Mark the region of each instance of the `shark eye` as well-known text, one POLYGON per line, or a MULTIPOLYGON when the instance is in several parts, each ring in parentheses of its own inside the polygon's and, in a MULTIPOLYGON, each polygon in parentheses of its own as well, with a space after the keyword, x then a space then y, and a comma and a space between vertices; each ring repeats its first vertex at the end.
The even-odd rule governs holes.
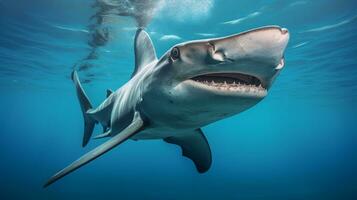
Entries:
POLYGON ((180 52, 179 48, 175 47, 174 47, 171 52, 171 58, 174 60, 178 59, 180 56, 180 52))

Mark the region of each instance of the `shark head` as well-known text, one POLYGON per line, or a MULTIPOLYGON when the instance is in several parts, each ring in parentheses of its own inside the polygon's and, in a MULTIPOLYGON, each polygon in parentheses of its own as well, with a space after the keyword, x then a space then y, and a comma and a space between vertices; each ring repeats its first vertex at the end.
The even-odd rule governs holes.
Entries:
MULTIPOLYGON (((287 29, 274 26, 269 26, 225 37, 212 39, 192 41, 176 45, 169 50, 158 62, 155 70, 156 82, 161 88, 162 94, 156 94, 156 98, 161 95, 171 104, 170 114, 183 116, 182 119, 189 120, 199 119, 199 123, 207 124, 213 121, 233 115, 243 111, 251 107, 260 101, 267 95, 272 83, 284 66, 284 52, 289 40, 289 33, 287 29)), ((193 121, 193 125, 198 125, 193 121)))
POLYGON ((203 92, 212 93, 216 93, 220 95, 235 96, 240 96, 256 98, 262 98, 266 96, 267 92, 276 76, 280 72, 284 66, 284 51, 290 38, 287 29, 276 27, 265 27, 222 38, 205 40, 193 41, 174 46, 161 60, 169 63, 167 66, 174 72, 170 78, 176 82, 177 86, 185 88, 194 88, 203 92))

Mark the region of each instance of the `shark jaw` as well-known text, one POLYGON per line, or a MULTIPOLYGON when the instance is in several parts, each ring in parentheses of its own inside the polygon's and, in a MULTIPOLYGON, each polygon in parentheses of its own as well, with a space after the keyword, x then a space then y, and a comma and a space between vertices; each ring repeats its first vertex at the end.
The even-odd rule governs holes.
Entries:
MULTIPOLYGON (((267 87, 262 82, 258 77, 249 74, 237 72, 225 72, 227 73, 219 72, 215 73, 209 73, 195 76, 183 82, 189 85, 198 89, 205 90, 208 92, 218 93, 224 95, 242 96, 249 97, 263 98, 267 95, 268 91, 267 87)), ((285 66, 285 62, 283 57, 280 62, 275 69, 280 70, 285 66)))
POLYGON ((205 90, 208 92, 219 93, 223 95, 246 96, 261 98, 267 96, 267 89, 263 87, 261 81, 256 77, 247 74, 239 73, 212 73, 208 74, 200 75, 185 81, 192 86, 198 89, 205 90))

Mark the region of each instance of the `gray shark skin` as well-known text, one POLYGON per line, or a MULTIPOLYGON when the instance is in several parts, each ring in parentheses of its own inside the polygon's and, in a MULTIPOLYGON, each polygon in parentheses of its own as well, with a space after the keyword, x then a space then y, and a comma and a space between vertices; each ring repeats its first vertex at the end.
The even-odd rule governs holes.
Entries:
POLYGON ((95 138, 102 138, 111 137, 106 142, 83 156, 50 178, 45 187, 93 160, 128 139, 140 140, 147 139, 162 139, 169 143, 175 144, 181 147, 183 155, 191 159, 200 173, 206 172, 210 168, 212 160, 210 147, 202 131, 201 127, 244 111, 261 101, 268 93, 269 88, 284 66, 284 52, 289 40, 289 33, 286 29, 275 26, 268 26, 221 38, 192 41, 176 45, 168 51, 159 60, 156 56, 155 50, 147 33, 142 29, 138 29, 134 42, 135 58, 135 69, 131 79, 124 85, 116 91, 107 90, 107 98, 94 110, 82 87, 76 72, 73 72, 72 77, 83 114, 85 123, 83 142, 83 147, 87 144, 91 137, 93 129, 96 123, 100 123, 103 127, 104 132, 95 138))

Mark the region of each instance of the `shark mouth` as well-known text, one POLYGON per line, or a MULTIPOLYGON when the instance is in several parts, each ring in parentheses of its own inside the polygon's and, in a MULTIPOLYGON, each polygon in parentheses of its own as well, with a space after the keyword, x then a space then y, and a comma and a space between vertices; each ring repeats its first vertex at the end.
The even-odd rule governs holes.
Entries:
POLYGON ((196 76, 190 79, 200 86, 209 89, 219 90, 224 91, 237 93, 256 96, 265 96, 267 92, 266 88, 263 86, 261 81, 256 77, 251 75, 239 73, 212 73, 196 76))

